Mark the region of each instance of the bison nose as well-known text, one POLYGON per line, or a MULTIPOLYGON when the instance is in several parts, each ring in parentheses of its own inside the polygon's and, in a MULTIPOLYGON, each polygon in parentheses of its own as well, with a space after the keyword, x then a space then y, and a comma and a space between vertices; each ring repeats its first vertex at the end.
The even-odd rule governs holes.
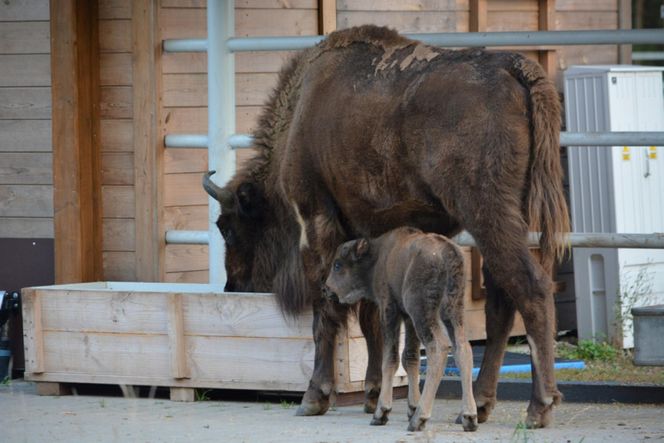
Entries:
POLYGON ((336 293, 330 289, 327 285, 323 285, 322 288, 323 295, 329 300, 335 302, 339 303, 339 299, 336 293))

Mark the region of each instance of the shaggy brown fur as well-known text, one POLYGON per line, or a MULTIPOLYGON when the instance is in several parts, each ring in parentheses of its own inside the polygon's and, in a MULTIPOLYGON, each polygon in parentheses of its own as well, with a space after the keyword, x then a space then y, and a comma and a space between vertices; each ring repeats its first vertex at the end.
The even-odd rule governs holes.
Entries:
POLYGON ((353 304, 364 298, 378 304, 384 341, 383 349, 382 384, 378 403, 371 425, 383 425, 387 423, 392 404, 392 382, 398 366, 398 356, 401 321, 405 324, 405 345, 402 356, 402 363, 408 374, 409 432, 422 430, 431 415, 433 402, 445 368, 450 343, 454 343, 455 361, 461 372, 463 409, 459 417, 465 431, 475 431, 477 427, 477 410, 472 391, 472 351, 463 329, 465 276, 463 254, 455 244, 445 237, 437 234, 426 234, 416 229, 404 227, 393 230, 375 239, 363 239, 347 242, 338 247, 326 282, 327 296, 346 304, 353 304), (427 374, 421 398, 419 389, 420 343, 424 344, 427 355, 427 374))
MULTIPOLYGON (((533 348, 534 386, 528 424, 541 427, 550 421, 551 405, 560 399, 553 374, 554 311, 550 277, 528 252, 526 241, 528 228, 542 230, 543 264, 547 266, 563 251, 556 235, 568 231, 568 217, 562 189, 559 149, 560 107, 555 89, 537 64, 517 54, 474 50, 451 51, 422 45, 385 28, 366 26, 332 33, 322 44, 299 53, 283 70, 254 135, 258 153, 222 190, 205 177, 205 189, 223 204, 218 225, 227 242, 228 290, 274 291, 284 312, 294 315, 313 305, 316 363, 311 383, 299 411, 303 414, 325 413, 333 383, 333 341, 338 327, 346 321, 347 309, 331 305, 321 296, 320 285, 337 246, 348 239, 364 236, 374 237, 402 225, 451 236, 464 227, 474 236, 484 257, 490 287, 487 306, 488 347, 476 388, 480 420, 485 420, 494 405, 497 375, 515 308, 522 313, 533 348)), ((379 356, 375 309, 360 317, 372 356, 379 356)), ((372 357, 367 374, 367 393, 375 400, 381 370, 372 357)), ((375 401, 367 401, 367 411, 375 407, 375 401)))

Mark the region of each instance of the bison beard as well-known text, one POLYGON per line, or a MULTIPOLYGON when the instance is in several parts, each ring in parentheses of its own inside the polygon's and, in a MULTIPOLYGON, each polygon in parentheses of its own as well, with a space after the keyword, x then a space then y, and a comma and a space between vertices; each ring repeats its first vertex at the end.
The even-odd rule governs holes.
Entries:
MULTIPOLYGON (((451 51, 423 45, 386 28, 367 26, 335 32, 315 47, 301 52, 284 68, 253 136, 257 155, 245 164, 223 189, 213 183, 208 172, 204 179, 205 190, 220 202, 223 211, 217 223, 226 241, 227 290, 274 292, 284 313, 292 316, 314 307, 315 368, 298 415, 325 414, 334 385, 334 336, 349 314, 348 308, 325 300, 319 288, 338 244, 359 236, 374 237, 400 225, 451 236, 463 228, 473 235, 485 260, 487 347, 475 391, 480 422, 485 421, 496 403, 497 376, 516 308, 523 316, 533 357, 533 390, 528 412, 528 426, 546 426, 551 420, 552 406, 560 401, 553 370, 554 308, 549 268, 565 251, 556 234, 569 232, 567 207, 563 196, 559 155, 560 106, 556 90, 539 65, 515 53, 474 50, 451 51), (541 231, 542 263, 538 263, 527 250, 527 230, 541 231)), ((360 307, 360 323, 367 340, 369 356, 365 387, 368 413, 374 409, 380 385, 381 339, 374 305, 360 307)))

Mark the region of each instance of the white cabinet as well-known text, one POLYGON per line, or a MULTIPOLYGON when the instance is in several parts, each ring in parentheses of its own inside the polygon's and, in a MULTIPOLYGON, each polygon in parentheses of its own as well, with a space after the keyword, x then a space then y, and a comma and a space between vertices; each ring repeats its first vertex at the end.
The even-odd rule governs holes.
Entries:
MULTIPOLYGON (((574 232, 641 233, 664 232, 664 147, 638 147, 623 146, 605 147, 568 147, 568 158, 572 223, 574 232)), ((629 321, 619 324, 618 303, 622 299, 623 308, 664 302, 664 250, 628 249, 575 248, 573 252, 578 332, 580 338, 609 339, 626 347, 633 347, 632 327, 629 321), (651 295, 647 298, 634 296, 648 288, 651 295)), ((573 132, 645 131, 664 131, 664 93, 661 67, 641 67, 625 65, 607 66, 572 66, 565 73, 565 97, 566 129, 573 132)))

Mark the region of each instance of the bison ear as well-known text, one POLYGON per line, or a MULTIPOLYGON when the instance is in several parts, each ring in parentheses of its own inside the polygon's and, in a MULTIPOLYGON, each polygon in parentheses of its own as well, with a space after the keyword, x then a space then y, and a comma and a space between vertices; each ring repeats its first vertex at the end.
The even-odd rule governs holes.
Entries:
POLYGON ((238 186, 236 194, 241 214, 251 218, 258 218, 264 213, 265 200, 260 190, 251 182, 244 182, 238 186))
POLYGON ((367 239, 362 238, 356 241, 353 251, 353 260, 358 261, 368 254, 369 250, 369 243, 367 239))

